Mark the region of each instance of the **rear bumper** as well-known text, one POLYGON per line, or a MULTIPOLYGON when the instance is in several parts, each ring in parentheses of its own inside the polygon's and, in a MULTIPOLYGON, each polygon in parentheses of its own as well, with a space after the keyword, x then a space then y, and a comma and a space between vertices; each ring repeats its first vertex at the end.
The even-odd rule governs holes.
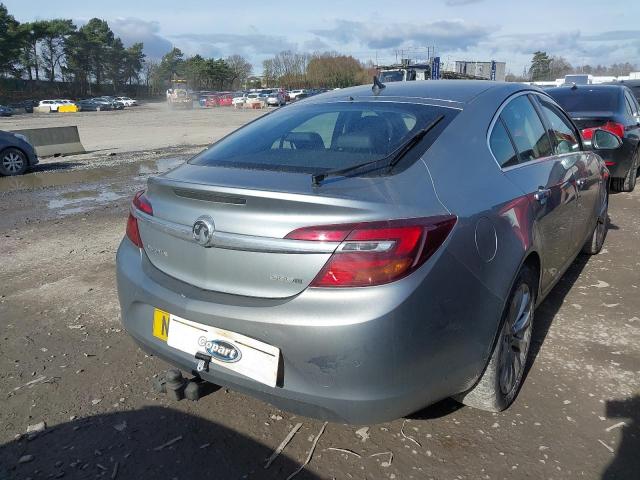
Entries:
POLYGON ((482 287, 474 277, 452 267, 450 258, 425 264, 429 271, 446 268, 447 272, 427 272, 422 269, 400 281, 380 287, 340 290, 308 289, 296 297, 272 300, 250 298, 204 291, 171 278, 154 268, 141 252, 125 237, 119 248, 117 258, 117 281, 123 324, 132 337, 147 351, 186 371, 194 372, 196 360, 152 335, 153 308, 157 307, 186 319, 236 332, 281 348, 283 364, 283 384, 273 388, 259 383, 225 368, 212 364, 210 372, 201 374, 205 380, 241 391, 298 414, 340 422, 360 424, 390 420, 409 414, 437 401, 470 388, 484 367, 495 334, 501 302, 482 287), (461 303, 457 291, 472 292, 464 295, 467 302, 461 303))

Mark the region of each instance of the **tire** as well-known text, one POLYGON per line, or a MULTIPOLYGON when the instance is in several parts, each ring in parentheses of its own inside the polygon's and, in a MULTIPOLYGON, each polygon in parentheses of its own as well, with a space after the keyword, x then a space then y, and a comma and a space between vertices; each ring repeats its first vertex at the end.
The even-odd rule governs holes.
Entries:
POLYGON ((28 161, 26 156, 22 151, 15 148, 7 148, 0 153, 0 175, 9 176, 21 175, 25 173, 28 167, 28 161))
POLYGON ((611 178, 611 184, 612 190, 619 192, 631 192, 635 189, 637 178, 637 173, 640 161, 640 149, 635 154, 631 167, 627 174, 624 178, 611 178))
POLYGON ((530 348, 537 292, 538 278, 532 269, 525 265, 520 271, 515 281, 503 314, 499 333, 486 368, 480 379, 474 387, 468 391, 453 397, 458 401, 468 406, 492 412, 499 412, 509 407, 515 399, 521 387, 530 348))
POLYGON ((602 250, 608 230, 608 189, 604 191, 605 199, 605 204, 604 211, 601 216, 598 217, 596 225, 591 235, 582 248, 582 253, 590 255, 596 255, 602 250))

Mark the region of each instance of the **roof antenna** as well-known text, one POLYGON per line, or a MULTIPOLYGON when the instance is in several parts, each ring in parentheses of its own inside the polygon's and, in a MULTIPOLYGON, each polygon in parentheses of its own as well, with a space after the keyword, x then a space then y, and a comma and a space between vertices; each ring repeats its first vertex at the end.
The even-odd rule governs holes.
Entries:
POLYGON ((386 88, 386 85, 379 80, 378 76, 374 76, 373 79, 373 83, 372 90, 375 92, 383 89, 386 88))

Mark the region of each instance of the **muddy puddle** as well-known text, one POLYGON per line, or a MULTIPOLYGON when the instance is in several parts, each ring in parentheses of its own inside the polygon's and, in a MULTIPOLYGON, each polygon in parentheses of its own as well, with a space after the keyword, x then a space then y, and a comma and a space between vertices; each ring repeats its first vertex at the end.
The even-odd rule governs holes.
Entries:
POLYGON ((113 202, 125 196, 125 192, 118 193, 105 186, 100 186, 97 190, 93 190, 70 191, 62 193, 55 198, 49 200, 46 207, 51 210, 59 210, 60 215, 67 215, 79 213, 113 202))
POLYGON ((72 164, 45 164, 39 167, 45 169, 17 177, 0 177, 0 195, 16 193, 20 195, 27 195, 28 201, 27 210, 38 211, 43 205, 45 212, 44 217, 59 217, 87 212, 132 196, 135 191, 143 187, 148 176, 158 175, 178 166, 184 162, 185 158, 163 158, 161 159, 90 168, 74 169, 72 164))
POLYGON ((185 162, 185 158, 163 158, 161 159, 91 168, 74 169, 74 162, 64 163, 44 164, 36 166, 36 171, 25 175, 14 177, 0 177, 0 192, 10 192, 24 190, 33 190, 51 187, 79 184, 89 184, 104 181, 111 178, 146 176, 161 174, 185 162))

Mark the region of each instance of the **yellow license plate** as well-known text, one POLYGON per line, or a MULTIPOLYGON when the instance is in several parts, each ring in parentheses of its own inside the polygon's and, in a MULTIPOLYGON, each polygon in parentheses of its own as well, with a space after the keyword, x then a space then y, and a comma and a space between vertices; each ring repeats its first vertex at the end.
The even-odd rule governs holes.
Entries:
POLYGON ((154 336, 166 342, 168 339, 169 328, 170 318, 170 314, 155 307, 153 318, 153 336, 154 336))

